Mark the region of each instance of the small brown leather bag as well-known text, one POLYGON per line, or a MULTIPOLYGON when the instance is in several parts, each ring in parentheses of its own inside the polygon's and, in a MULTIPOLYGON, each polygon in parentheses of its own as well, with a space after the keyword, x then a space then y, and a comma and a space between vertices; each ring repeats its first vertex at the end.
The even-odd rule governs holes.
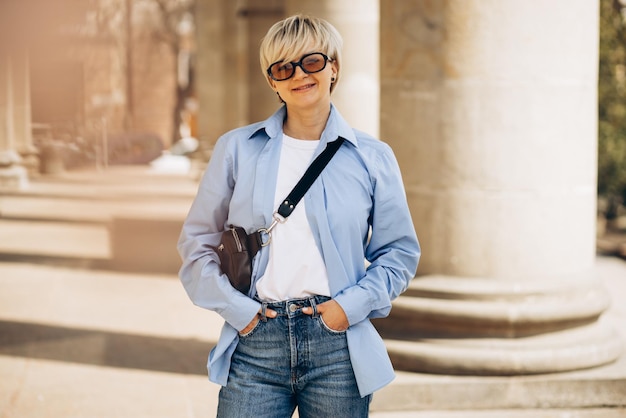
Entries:
POLYGON ((236 226, 229 226, 231 227, 223 232, 219 246, 215 248, 220 261, 220 266, 223 273, 227 275, 232 286, 244 294, 248 293, 251 283, 252 261, 261 246, 261 236, 259 231, 249 235, 246 232, 244 228, 236 226))
POLYGON ((342 144, 345 139, 339 138, 336 140, 328 143, 326 149, 315 158, 302 177, 282 203, 274 214, 274 220, 270 227, 260 229, 250 234, 242 227, 232 225, 222 233, 220 244, 216 247, 212 247, 219 257, 221 270, 228 277, 232 287, 247 295, 251 285, 252 261, 260 248, 269 244, 271 240, 271 231, 278 222, 284 222, 324 168, 342 144))

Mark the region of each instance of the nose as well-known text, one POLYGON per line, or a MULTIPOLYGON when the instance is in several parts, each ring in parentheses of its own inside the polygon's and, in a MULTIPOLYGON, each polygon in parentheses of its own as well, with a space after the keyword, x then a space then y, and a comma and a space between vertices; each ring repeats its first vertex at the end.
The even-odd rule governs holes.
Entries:
POLYGON ((302 68, 300 65, 296 65, 295 67, 294 74, 293 78, 298 78, 307 77, 308 75, 302 68))

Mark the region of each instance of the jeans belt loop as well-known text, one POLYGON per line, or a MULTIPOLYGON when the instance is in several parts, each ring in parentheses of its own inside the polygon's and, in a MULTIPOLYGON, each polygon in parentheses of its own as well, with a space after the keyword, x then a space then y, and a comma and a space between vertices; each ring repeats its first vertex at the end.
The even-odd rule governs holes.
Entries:
POLYGON ((318 316, 317 306, 316 302, 315 297, 312 297, 309 299, 312 310, 313 310, 312 317, 315 318, 318 316))
POLYGON ((261 318, 260 318, 263 322, 267 322, 266 310, 267 310, 268 303, 266 302, 262 302, 261 309, 261 318))

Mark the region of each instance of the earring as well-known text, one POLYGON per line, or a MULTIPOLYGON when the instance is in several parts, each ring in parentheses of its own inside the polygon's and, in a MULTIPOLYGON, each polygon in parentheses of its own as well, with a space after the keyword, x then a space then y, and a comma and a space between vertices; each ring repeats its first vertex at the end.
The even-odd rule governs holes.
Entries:
POLYGON ((336 79, 335 76, 331 77, 331 83, 333 83, 337 80, 336 79))

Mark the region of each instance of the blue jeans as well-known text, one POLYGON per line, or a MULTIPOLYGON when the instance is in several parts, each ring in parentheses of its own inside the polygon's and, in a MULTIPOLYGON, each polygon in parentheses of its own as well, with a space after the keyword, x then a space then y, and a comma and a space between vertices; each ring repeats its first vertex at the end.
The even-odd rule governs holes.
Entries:
POLYGON ((360 398, 347 347, 346 333, 335 331, 327 327, 319 315, 307 315, 302 313, 302 307, 314 306, 330 299, 320 296, 310 298, 290 300, 265 305, 278 313, 277 317, 259 321, 253 330, 239 337, 239 343, 233 355, 227 385, 220 389, 217 418, 290 418, 297 406, 300 418, 319 418, 323 417, 344 418, 368 417, 371 395, 360 398))

